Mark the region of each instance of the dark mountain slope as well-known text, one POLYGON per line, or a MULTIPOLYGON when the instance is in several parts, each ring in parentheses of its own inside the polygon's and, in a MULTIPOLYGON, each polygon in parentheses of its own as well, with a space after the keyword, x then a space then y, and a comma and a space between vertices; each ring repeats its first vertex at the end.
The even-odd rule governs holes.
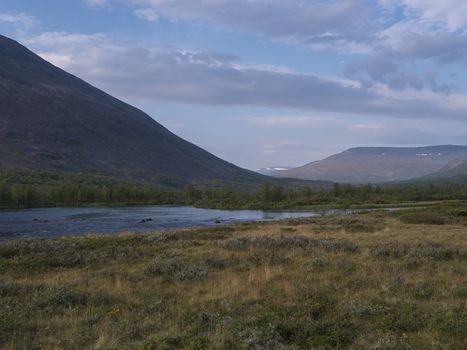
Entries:
POLYGON ((447 145, 443 146, 435 146, 408 148, 382 147, 365 147, 353 148, 319 161, 313 162, 298 168, 277 172, 273 175, 310 180, 320 180, 324 179, 332 181, 350 183, 371 183, 397 181, 420 177, 430 174, 439 170, 449 162, 459 158, 467 158, 467 146, 458 146, 447 145))
POLYGON ((266 177, 233 165, 176 136, 141 111, 111 96, 49 63, 13 40, 0 35, 0 167, 11 169, 29 169, 62 173, 97 172, 133 181, 142 180, 155 182, 163 177, 176 177, 183 182, 201 179, 231 181, 246 183, 266 181, 266 177))

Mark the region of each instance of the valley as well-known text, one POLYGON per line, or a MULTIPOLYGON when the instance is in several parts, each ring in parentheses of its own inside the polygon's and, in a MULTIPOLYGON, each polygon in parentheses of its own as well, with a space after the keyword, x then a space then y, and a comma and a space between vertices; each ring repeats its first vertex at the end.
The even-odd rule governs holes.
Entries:
MULTIPOLYGON (((0 350, 40 349, 133 349, 358 350, 462 350, 466 348, 467 252, 467 146, 443 143, 463 141, 464 102, 460 93, 450 95, 434 71, 420 78, 400 72, 392 61, 372 65, 373 60, 341 66, 344 51, 361 48, 388 37, 388 32, 381 32, 366 43, 353 42, 368 36, 353 32, 359 25, 346 26, 343 16, 354 2, 317 4, 271 1, 226 1, 156 2, 133 2, 109 1, 80 1, 46 10, 48 17, 60 13, 59 23, 78 23, 79 9, 85 12, 86 33, 100 27, 95 34, 73 34, 61 29, 28 36, 28 31, 49 30, 50 24, 24 14, 0 13, 0 27, 13 26, 15 40, 0 34, 0 350), (251 64, 230 53, 206 51, 238 18, 253 23, 246 32, 270 25, 244 42, 256 42, 251 64), (285 50, 270 47, 266 36, 282 31, 271 18, 281 21, 292 13, 292 20, 281 29, 292 30, 305 23, 307 30, 277 36, 273 45, 287 45, 285 50), (305 164, 299 167, 271 166, 253 172, 218 157, 207 149, 247 164, 305 164), (283 60, 302 40, 308 43, 293 60, 301 69, 304 61, 314 63, 302 71, 283 66, 283 60), (312 51, 337 39, 340 55, 324 63, 323 53, 306 57, 312 51), (157 34, 140 42, 141 47, 125 47, 133 33, 153 33, 148 25, 153 25, 157 34), (334 23, 344 23, 321 32, 307 33, 337 14, 334 23), (229 25, 208 35, 208 25, 228 18, 229 25), (386 70, 376 83, 366 80, 364 69, 372 78, 378 68, 386 70), (171 40, 179 35, 190 49, 179 48, 171 40), (325 157, 323 150, 336 148, 342 146, 342 152, 325 157), (111 35, 99 31, 116 24, 120 28, 111 35), (70 18, 62 18, 60 10, 74 8, 70 18), (157 39, 169 40, 159 47, 147 47, 157 39), (417 130, 419 118, 426 121, 427 131, 417 130), (149 7, 132 9, 130 18, 123 13, 136 4, 149 7), (254 17, 270 6, 275 10, 262 17, 254 17), (184 23, 199 15, 195 28, 184 23), (344 70, 337 74, 328 69, 335 64, 344 70), (192 136, 203 148, 178 135, 192 136), (260 63, 262 55, 278 64, 260 63), (119 7, 118 20, 107 21, 119 7), (82 73, 92 84, 70 73, 82 73), (155 115, 126 103, 127 99, 155 115), (211 7, 220 18, 209 18, 211 7), (404 147, 425 144, 429 140, 438 145, 404 147), (399 79, 385 81, 396 72, 399 79), (352 147, 360 139, 362 147, 352 147)), ((239 48, 246 31, 235 30, 225 47, 239 48)), ((444 54, 436 59, 444 64, 459 56, 444 54)), ((398 57, 393 48, 378 55, 398 57)), ((386 7, 377 13, 390 14, 386 7)))

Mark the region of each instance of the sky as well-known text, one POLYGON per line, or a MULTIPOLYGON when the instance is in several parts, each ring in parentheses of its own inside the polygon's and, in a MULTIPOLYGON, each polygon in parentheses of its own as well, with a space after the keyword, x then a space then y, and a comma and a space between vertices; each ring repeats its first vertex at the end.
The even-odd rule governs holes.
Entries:
POLYGON ((467 144, 467 0, 116 0, 0 0, 0 33, 18 41, 45 59, 128 103, 137 106, 174 133, 228 161, 252 170, 270 166, 299 166, 355 146, 417 146, 441 144, 467 144))

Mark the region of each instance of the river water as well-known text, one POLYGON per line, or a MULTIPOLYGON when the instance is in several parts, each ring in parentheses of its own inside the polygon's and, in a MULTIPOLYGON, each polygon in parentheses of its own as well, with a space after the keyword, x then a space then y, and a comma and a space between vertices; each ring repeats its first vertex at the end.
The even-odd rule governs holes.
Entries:
POLYGON ((146 232, 177 228, 199 227, 213 225, 238 223, 252 221, 267 221, 291 218, 310 217, 324 214, 350 212, 346 210, 314 211, 280 211, 258 210, 229 210, 203 209, 184 206, 145 206, 143 207, 102 207, 80 208, 43 208, 0 211, 0 240, 28 238, 47 238, 71 235, 96 234, 110 234, 128 231, 137 232, 146 232))

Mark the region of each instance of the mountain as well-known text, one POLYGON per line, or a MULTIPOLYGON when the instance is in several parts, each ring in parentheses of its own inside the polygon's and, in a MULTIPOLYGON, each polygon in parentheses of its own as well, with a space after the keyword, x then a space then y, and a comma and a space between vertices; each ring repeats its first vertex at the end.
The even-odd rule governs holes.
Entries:
POLYGON ((196 180, 213 180, 232 181, 241 183, 262 182, 269 179, 254 172, 239 168, 176 136, 143 112, 111 96, 80 79, 54 66, 11 39, 0 35, 0 168, 9 169, 34 170, 63 173, 78 173, 95 172, 128 180, 157 182, 167 178, 175 178, 184 183, 196 180))
POLYGON ((258 172, 258 173, 269 176, 279 176, 280 172, 291 169, 291 167, 284 167, 280 166, 282 167, 272 167, 262 168, 256 171, 258 172))
POLYGON ((467 157, 461 159, 456 159, 450 162, 439 170, 433 173, 423 177, 414 180, 414 181, 431 182, 452 182, 467 183, 467 157))
POLYGON ((444 146, 412 147, 399 148, 395 147, 364 147, 352 148, 322 160, 310 163, 303 166, 279 172, 276 171, 270 174, 274 176, 311 180, 326 180, 347 183, 375 183, 405 180, 429 175, 440 170, 450 162, 457 159, 467 158, 467 146, 442 145, 444 146))

